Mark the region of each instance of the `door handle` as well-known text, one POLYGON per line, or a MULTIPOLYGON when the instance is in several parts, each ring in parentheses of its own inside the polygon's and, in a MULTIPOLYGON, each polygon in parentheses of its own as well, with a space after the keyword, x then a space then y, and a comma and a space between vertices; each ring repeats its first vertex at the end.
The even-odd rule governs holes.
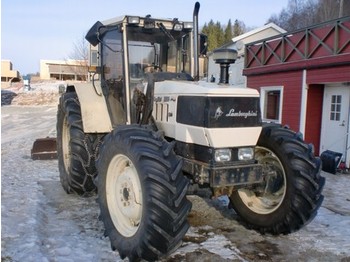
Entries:
POLYGON ((341 124, 338 126, 345 126, 345 120, 343 120, 341 124))

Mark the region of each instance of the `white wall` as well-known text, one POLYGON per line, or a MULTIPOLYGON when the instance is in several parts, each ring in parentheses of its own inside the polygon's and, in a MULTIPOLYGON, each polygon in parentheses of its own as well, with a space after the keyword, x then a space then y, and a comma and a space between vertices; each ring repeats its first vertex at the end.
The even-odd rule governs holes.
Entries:
MULTIPOLYGON (((230 65, 229 71, 230 77, 229 84, 234 85, 241 85, 246 86, 246 77, 241 74, 244 68, 244 59, 245 45, 259 40, 278 35, 286 32, 286 31, 272 23, 270 23, 259 28, 254 29, 242 35, 236 37, 232 39, 232 43, 229 43, 220 48, 234 49, 238 51, 238 58, 235 63, 230 65)), ((208 80, 210 81, 212 74, 215 78, 215 82, 219 82, 220 72, 220 66, 213 61, 211 52, 208 56, 208 80)))

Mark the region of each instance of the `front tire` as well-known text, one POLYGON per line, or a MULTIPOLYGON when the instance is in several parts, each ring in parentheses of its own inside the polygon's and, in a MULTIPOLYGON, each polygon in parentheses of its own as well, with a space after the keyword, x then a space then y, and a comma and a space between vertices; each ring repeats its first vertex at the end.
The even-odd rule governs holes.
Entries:
POLYGON ((105 137, 97 163, 98 171, 98 182, 99 202, 101 213, 100 217, 105 226, 105 234, 110 238, 112 250, 117 249, 122 259, 128 257, 130 261, 142 259, 149 260, 156 260, 170 253, 178 247, 189 226, 186 218, 191 208, 191 203, 187 200, 186 195, 189 180, 183 176, 181 171, 182 163, 172 150, 172 145, 165 141, 160 134, 139 126, 133 125, 120 127, 105 137))
POLYGON ((62 94, 58 107, 57 118, 57 141, 58 161, 61 184, 67 193, 74 193, 81 195, 88 196, 96 191, 96 185, 94 184, 94 180, 97 174, 95 163, 95 152, 96 147, 99 143, 99 136, 97 135, 84 133, 83 128, 80 104, 76 93, 73 92, 62 94))
POLYGON ((321 194, 325 181, 320 175, 321 164, 319 158, 314 157, 313 151, 312 147, 304 143, 300 135, 286 128, 274 124, 264 126, 257 144, 255 155, 257 160, 263 167, 263 174, 265 177, 265 183, 254 188, 244 188, 234 191, 230 198, 232 206, 235 210, 249 227, 258 230, 263 233, 280 234, 285 234, 293 232, 308 224, 316 215, 318 208, 322 205, 323 197, 321 194))

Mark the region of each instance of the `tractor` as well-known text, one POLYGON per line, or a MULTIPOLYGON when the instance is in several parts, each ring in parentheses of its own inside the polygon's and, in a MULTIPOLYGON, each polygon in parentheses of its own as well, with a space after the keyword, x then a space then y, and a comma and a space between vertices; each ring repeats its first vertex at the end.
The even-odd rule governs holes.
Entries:
POLYGON ((254 89, 233 86, 228 84, 228 68, 236 59, 237 51, 229 49, 216 50, 213 55, 221 70, 219 84, 201 79, 199 73, 206 51, 206 37, 198 32, 198 22, 199 2, 194 7, 192 22, 185 22, 178 19, 158 19, 148 15, 143 17, 126 15, 94 24, 85 36, 90 45, 90 81, 67 86, 59 101, 57 116, 57 146, 60 180, 65 192, 86 196, 97 194, 101 219, 113 250, 117 250, 123 259, 127 257, 130 261, 145 260, 152 261, 168 256, 180 246, 189 226, 187 218, 192 206, 186 195, 208 193, 211 197, 228 196, 229 204, 241 218, 245 225, 262 233, 277 234, 287 234, 300 229, 314 218, 323 200, 322 191, 325 180, 320 174, 321 160, 314 155, 313 146, 305 143, 300 133, 276 123, 263 123, 261 118, 259 92, 254 89))

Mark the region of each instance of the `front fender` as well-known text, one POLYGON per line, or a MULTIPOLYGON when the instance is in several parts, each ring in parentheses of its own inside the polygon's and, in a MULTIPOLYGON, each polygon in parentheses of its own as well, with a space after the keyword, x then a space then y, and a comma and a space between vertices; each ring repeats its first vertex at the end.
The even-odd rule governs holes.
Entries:
POLYGON ((104 97, 99 83, 95 83, 96 91, 91 81, 86 83, 75 83, 74 86, 76 92, 78 96, 81 108, 83 127, 85 133, 109 133, 112 129, 112 125, 110 116, 107 108, 106 101, 104 97))

